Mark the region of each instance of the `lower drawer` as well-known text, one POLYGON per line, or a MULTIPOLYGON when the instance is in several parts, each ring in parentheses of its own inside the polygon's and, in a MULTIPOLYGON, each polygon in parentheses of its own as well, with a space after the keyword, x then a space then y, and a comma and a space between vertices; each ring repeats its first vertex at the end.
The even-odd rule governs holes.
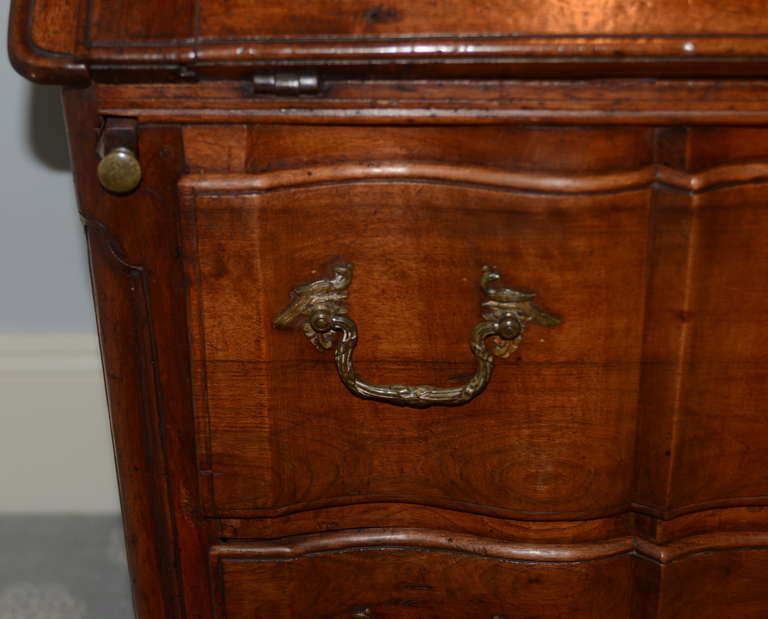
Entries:
POLYGON ((520 617, 563 618, 629 617, 634 565, 634 558, 615 544, 616 554, 601 558, 560 563, 510 559, 492 555, 509 553, 509 548, 495 550, 478 543, 476 547, 463 547, 462 540, 448 537, 432 548, 426 537, 420 547, 401 532, 380 532, 357 531, 326 535, 315 535, 279 541, 238 545, 225 544, 212 549, 212 571, 217 590, 219 611, 226 619, 355 617, 381 619, 417 617, 511 619, 520 617))
POLYGON ((360 529, 258 542, 226 543, 211 549, 211 566, 219 616, 229 619, 318 619, 322 618, 397 619, 404 618, 507 619, 560 618, 579 619, 764 619, 768 605, 768 550, 745 548, 718 552, 716 537, 704 536, 707 543, 674 543, 662 552, 666 564, 633 551, 631 537, 581 544, 520 544, 467 535, 414 529, 360 529))

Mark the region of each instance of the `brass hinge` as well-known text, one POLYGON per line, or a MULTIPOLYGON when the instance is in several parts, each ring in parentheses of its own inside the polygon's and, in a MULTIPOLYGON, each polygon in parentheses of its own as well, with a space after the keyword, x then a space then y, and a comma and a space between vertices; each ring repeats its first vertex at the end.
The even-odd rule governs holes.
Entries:
POLYGON ((316 72, 277 72, 276 73, 260 74, 256 74, 253 78, 254 93, 259 94, 266 93, 271 94, 290 95, 313 94, 318 93, 321 88, 321 82, 316 72))

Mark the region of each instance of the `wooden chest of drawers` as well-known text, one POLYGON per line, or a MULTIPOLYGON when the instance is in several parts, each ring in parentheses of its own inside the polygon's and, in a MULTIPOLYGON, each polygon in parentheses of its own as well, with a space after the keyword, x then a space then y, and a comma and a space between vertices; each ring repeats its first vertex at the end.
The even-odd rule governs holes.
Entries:
POLYGON ((11 15, 11 56, 19 70, 32 79, 62 84, 81 212, 87 234, 137 613, 144 618, 452 617, 457 618, 760 618, 768 616, 768 248, 768 81, 768 42, 761 3, 732 0, 657 3, 392 1, 388 3, 179 0, 109 4, 103 0, 15 0, 11 15))

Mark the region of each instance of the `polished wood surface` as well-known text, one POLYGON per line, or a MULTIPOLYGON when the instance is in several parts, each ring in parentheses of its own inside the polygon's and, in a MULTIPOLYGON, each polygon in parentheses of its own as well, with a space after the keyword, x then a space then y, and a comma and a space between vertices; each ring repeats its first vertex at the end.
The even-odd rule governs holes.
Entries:
POLYGON ((86 229, 136 608, 139 618, 406 617, 761 618, 768 615, 768 293, 768 214, 768 90, 762 8, 758 2, 534 3, 454 3, 448 8, 419 0, 384 4, 215 1, 106 3, 102 0, 13 0, 9 46, 16 68, 32 79, 69 85, 64 95, 81 215, 86 229), (271 325, 296 286, 330 276, 342 260, 356 264, 347 304, 361 332, 354 364, 364 378, 385 383, 460 385, 475 369, 468 336, 481 317, 480 268, 493 263, 504 276, 499 285, 534 290, 541 307, 563 319, 557 329, 530 327, 518 352, 497 362, 486 390, 466 405, 419 410, 356 398, 341 384, 331 352, 318 352, 297 329, 276 330, 271 325), (136 192, 117 197, 100 186, 96 168, 106 140, 134 150, 144 175, 136 192), (289 69, 318 88, 257 92, 254 87, 289 69))
MULTIPOLYGON (((387 499, 465 509, 475 512, 559 519, 607 515, 628 502, 631 488, 634 412, 639 377, 649 191, 640 187, 618 192, 624 178, 541 176, 541 182, 564 196, 540 193, 535 173, 512 173, 455 165, 419 165, 415 161, 376 164, 366 163, 300 169, 242 177, 185 177, 181 188, 194 199, 184 254, 190 257, 191 310, 200 314, 198 330, 192 332, 202 408, 206 466, 215 502, 208 510, 221 515, 286 512, 311 507, 387 499), (313 278, 336 258, 355 263, 356 273, 349 302, 362 334, 355 361, 361 373, 380 383, 459 384, 474 367, 467 343, 482 301, 477 280, 483 264, 496 264, 512 286, 535 289, 549 310, 564 317, 563 328, 547 331, 532 329, 514 359, 498 363, 488 389, 477 400, 453 410, 415 412, 347 397, 329 357, 320 356, 299 336, 270 328, 293 286, 313 278), (587 466, 584 453, 596 449, 587 466), (227 244, 225 255, 214 249, 227 244)), ((564 135, 522 130, 487 139, 487 157, 518 142, 582 151, 582 140, 602 132, 564 135)), ((397 145, 399 137, 362 129, 356 139, 383 152, 397 145)), ((339 134, 328 133, 328 150, 347 150, 339 134)), ((637 130, 624 138, 628 149, 637 143, 637 130)), ((486 131, 462 141, 480 143, 486 131)))
POLYGON ((268 547, 256 553, 247 548, 216 548, 212 555, 213 567, 222 584, 217 595, 226 616, 238 619, 255 616, 294 617, 354 617, 368 609, 369 616, 390 618, 439 617, 563 617, 629 616, 631 606, 632 558, 626 554, 606 557, 575 565, 539 564, 488 560, 485 548, 478 554, 469 549, 456 554, 397 545, 404 543, 385 534, 380 541, 383 549, 369 550, 363 546, 335 547, 331 543, 318 554, 294 553, 290 562, 278 562, 283 554, 275 547, 271 562, 268 547))
POLYGON ((47 82, 86 83, 90 77, 100 81, 170 81, 230 77, 245 78, 266 67, 330 69, 332 73, 362 77, 374 75, 448 76, 627 76, 764 76, 768 58, 768 39, 763 21, 764 5, 756 0, 675 0, 619 3, 595 1, 527 0, 510 5, 505 1, 437 3, 427 0, 390 0, 384 3, 325 0, 318 2, 271 2, 203 0, 136 0, 117 4, 103 0, 12 0, 11 52, 17 68, 31 79, 47 82))

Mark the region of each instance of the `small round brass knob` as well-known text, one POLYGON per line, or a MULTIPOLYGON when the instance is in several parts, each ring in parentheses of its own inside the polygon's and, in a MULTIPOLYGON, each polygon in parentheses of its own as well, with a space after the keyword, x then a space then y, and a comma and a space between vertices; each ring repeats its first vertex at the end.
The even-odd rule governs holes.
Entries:
POLYGON ((312 313, 309 321, 312 328, 319 333, 325 333, 329 331, 333 328, 333 314, 329 311, 327 309, 321 308, 312 313))
POLYGON ((509 340, 516 338, 522 333, 522 326, 519 319, 517 319, 513 314, 505 314, 499 322, 499 330, 498 332, 502 339, 509 340))
POLYGON ((119 147, 112 150, 100 160, 97 171, 100 183, 107 191, 117 194, 128 194, 137 188, 142 178, 142 172, 140 164, 134 152, 127 148, 119 147))

